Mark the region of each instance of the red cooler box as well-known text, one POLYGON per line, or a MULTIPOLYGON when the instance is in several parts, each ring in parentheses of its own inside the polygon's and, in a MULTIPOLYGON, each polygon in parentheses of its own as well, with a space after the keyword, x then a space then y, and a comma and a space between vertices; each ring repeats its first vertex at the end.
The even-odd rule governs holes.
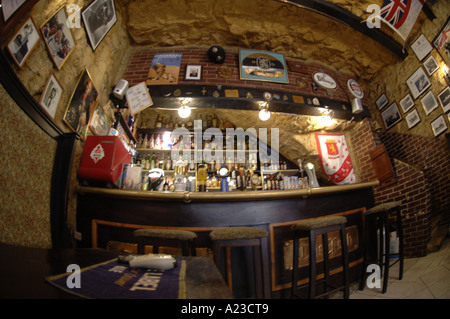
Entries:
POLYGON ((131 163, 131 156, 120 140, 118 136, 88 136, 85 143, 81 163, 78 172, 78 177, 81 179, 114 183, 121 177, 123 165, 131 163))

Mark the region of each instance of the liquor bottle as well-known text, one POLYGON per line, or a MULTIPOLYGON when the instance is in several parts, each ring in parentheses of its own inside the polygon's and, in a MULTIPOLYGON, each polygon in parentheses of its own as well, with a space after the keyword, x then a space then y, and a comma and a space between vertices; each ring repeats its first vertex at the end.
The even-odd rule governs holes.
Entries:
POLYGON ((152 134, 147 146, 145 147, 147 148, 154 149, 155 147, 155 142, 154 135, 152 134))
POLYGON ((147 135, 146 133, 144 138, 142 147, 144 148, 148 148, 148 144, 149 142, 148 137, 148 133, 147 135))
POLYGON ((156 166, 156 158, 154 153, 153 153, 151 158, 150 161, 150 169, 154 169, 156 166))
POLYGON ((242 164, 239 168, 238 175, 237 173, 236 180, 236 188, 241 191, 244 191, 246 187, 246 185, 244 177, 244 170, 242 164))
POLYGON ((212 127, 217 128, 218 126, 218 120, 216 114, 214 114, 212 121, 212 127))
POLYGON ((163 191, 168 191, 169 190, 169 186, 168 181, 166 176, 165 181, 165 182, 163 186, 163 191))
POLYGON ((199 192, 206 192, 206 180, 208 175, 207 172, 206 167, 204 163, 203 163, 198 166, 197 177, 199 192))
POLYGON ((155 128, 157 128, 157 129, 162 127, 162 123, 160 115, 158 113, 157 119, 155 124, 155 128))

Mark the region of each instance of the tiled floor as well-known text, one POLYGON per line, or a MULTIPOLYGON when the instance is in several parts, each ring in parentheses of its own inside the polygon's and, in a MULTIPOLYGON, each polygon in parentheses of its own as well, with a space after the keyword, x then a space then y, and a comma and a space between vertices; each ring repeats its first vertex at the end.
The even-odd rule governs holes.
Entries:
POLYGON ((362 291, 358 290, 357 286, 352 286, 350 299, 450 299, 450 238, 447 237, 438 251, 430 253, 426 256, 421 258, 406 258, 404 262, 404 274, 402 280, 398 280, 398 263, 390 268, 387 292, 383 295, 380 288, 366 288, 362 291))

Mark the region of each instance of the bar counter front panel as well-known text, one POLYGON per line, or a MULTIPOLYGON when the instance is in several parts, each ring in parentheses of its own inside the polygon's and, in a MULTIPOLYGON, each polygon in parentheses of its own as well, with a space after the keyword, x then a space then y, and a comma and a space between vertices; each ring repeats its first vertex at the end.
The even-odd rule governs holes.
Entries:
MULTIPOLYGON (((361 252, 362 224, 362 211, 374 205, 373 189, 379 181, 346 185, 283 191, 205 192, 167 192, 135 191, 90 187, 80 187, 78 191, 77 229, 82 235, 79 247, 105 247, 109 240, 127 243, 134 243, 133 234, 134 229, 150 227, 180 229, 195 231, 199 237, 196 247, 212 247, 208 235, 213 230, 221 227, 238 226, 248 226, 261 228, 269 231, 269 252, 271 287, 273 292, 284 290, 290 287, 292 264, 290 259, 292 255, 292 234, 289 226, 300 220, 330 215, 344 215, 348 218, 347 227, 349 244, 351 279, 358 280, 362 258, 361 252)), ((308 268, 300 262, 300 266, 304 268, 304 278, 307 278, 308 268)), ((340 240, 335 249, 340 256, 340 240)), ((304 249, 300 256, 308 251, 300 243, 300 249, 304 249)), ((320 264, 317 272, 320 274, 320 264)), ((333 241, 333 234, 329 240, 333 241)))

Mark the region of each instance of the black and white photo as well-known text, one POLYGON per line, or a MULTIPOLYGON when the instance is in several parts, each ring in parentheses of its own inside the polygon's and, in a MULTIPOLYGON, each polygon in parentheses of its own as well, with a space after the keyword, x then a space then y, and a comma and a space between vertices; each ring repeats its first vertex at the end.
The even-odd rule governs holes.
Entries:
POLYGON ((22 67, 27 59, 30 55, 32 50, 38 42, 39 38, 39 34, 34 22, 30 16, 23 25, 18 32, 14 35, 12 39, 8 44, 8 49, 15 63, 20 67, 22 67))
POLYGON ((376 103, 378 110, 380 110, 389 103, 389 101, 386 95, 386 94, 383 93, 376 101, 376 103))
POLYGON ((387 130, 393 126, 398 122, 401 120, 401 116, 397 106, 396 102, 395 102, 389 106, 386 110, 382 112, 382 117, 384 121, 387 130))
POLYGON ((420 117, 416 109, 415 109, 404 117, 407 123, 409 129, 411 129, 419 123, 420 123, 420 117))
POLYGON ((436 72, 439 68, 439 66, 435 59, 431 54, 430 56, 423 64, 429 76, 430 76, 436 72))
POLYGON ((438 136, 439 135, 447 130, 447 125, 445 121, 444 115, 441 115, 432 122, 431 123, 432 130, 434 134, 434 136, 438 136))
POLYGON ((410 94, 407 94, 399 103, 402 110, 405 115, 413 106, 414 108, 415 103, 410 94))
POLYGON ((188 65, 186 66, 186 70, 185 79, 188 80, 200 80, 201 78, 201 65, 188 65))
POLYGON ((113 0, 94 0, 82 13, 82 17, 91 46, 94 51, 115 23, 116 23, 117 19, 114 2, 113 0))
POLYGON ((428 115, 439 106, 436 99, 432 91, 429 91, 421 100, 421 102, 425 111, 426 115, 428 115))
POLYGON ((438 94, 438 98, 442 107, 442 108, 445 113, 449 111, 450 111, 450 88, 448 87, 446 87, 442 92, 438 94))
POLYGON ((422 67, 419 67, 414 73, 411 77, 409 77, 407 81, 407 85, 409 88, 415 100, 418 97, 423 93, 431 86, 431 82, 429 80, 422 67))
POLYGON ((55 115, 58 106, 63 92, 63 88, 62 87, 53 73, 52 73, 49 78, 46 84, 44 91, 41 96, 39 103, 42 107, 51 117, 53 119, 55 115))

